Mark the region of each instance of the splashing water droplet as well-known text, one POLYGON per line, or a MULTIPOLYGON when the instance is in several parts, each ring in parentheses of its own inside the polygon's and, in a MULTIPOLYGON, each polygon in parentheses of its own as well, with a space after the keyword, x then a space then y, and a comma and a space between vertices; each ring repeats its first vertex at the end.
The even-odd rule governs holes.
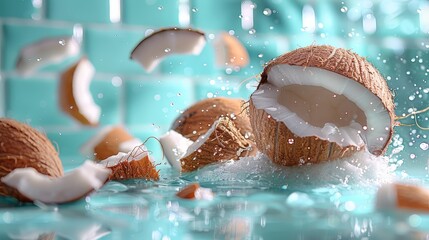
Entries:
POLYGON ((191 11, 195 13, 198 12, 198 8, 192 8, 191 11))
POLYGON ((348 11, 348 8, 346 6, 342 6, 344 7, 341 7, 340 11, 344 13, 348 11))
POLYGON ((266 16, 270 16, 272 13, 271 9, 267 8, 266 8, 263 10, 263 14, 266 16))
POLYGON ((163 10, 163 6, 158 6, 158 10, 163 10))
POLYGON ((420 148, 425 151, 429 149, 429 144, 425 142, 423 142, 420 144, 420 148))
POLYGON ((61 41, 60 39, 58 43, 63 46, 65 46, 66 43, 65 40, 61 39, 61 41))
POLYGON ((171 51, 171 49, 169 48, 167 48, 163 50, 167 53, 171 51))
POLYGON ((255 34, 256 32, 256 30, 255 29, 251 29, 247 32, 250 34, 255 34))
POLYGON ((291 144, 295 143, 294 142, 294 139, 288 139, 288 143, 291 144))

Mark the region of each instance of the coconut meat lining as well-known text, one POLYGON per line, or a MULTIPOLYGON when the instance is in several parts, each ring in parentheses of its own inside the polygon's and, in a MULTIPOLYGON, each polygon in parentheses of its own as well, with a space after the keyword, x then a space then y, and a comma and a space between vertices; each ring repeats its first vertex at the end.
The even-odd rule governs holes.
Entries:
POLYGON ((264 109, 274 119, 279 122, 283 122, 291 132, 300 137, 316 136, 321 139, 336 143, 342 147, 351 146, 361 146, 365 142, 370 153, 374 153, 382 149, 389 137, 390 127, 390 116, 379 98, 358 82, 336 73, 315 67, 306 67, 280 64, 272 67, 268 73, 268 82, 262 85, 252 95, 253 104, 258 109, 264 109))

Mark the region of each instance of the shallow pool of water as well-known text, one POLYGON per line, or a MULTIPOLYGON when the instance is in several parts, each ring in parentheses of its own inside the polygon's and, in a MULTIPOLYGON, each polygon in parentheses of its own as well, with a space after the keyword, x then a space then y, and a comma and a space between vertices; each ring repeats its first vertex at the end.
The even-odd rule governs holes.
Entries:
POLYGON ((181 175, 166 165, 160 165, 161 181, 153 182, 141 180, 131 180, 120 182, 110 182, 97 192, 82 200, 71 204, 61 205, 47 205, 40 203, 21 205, 13 200, 6 198, 0 199, 0 239, 197 239, 425 239, 429 238, 429 215, 407 212, 381 212, 375 209, 375 194, 381 184, 395 180, 415 182, 426 186, 427 177, 413 178, 396 171, 397 163, 386 157, 376 158, 364 153, 348 159, 319 165, 282 168, 271 164, 261 155, 255 158, 245 158, 238 161, 209 166, 196 172, 181 175), (204 187, 211 188, 216 195, 213 201, 193 200, 184 200, 175 196, 176 192, 191 182, 198 182, 204 187))

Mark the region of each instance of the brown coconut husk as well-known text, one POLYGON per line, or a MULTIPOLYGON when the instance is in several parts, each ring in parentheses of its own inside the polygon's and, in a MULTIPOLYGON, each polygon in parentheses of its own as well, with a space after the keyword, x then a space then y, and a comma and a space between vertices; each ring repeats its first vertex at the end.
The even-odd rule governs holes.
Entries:
MULTIPOLYGON (((307 67, 316 67, 342 75, 361 84, 379 98, 389 113, 391 119, 389 136, 382 148, 372 153, 378 156, 385 152, 392 137, 395 117, 392 95, 385 80, 375 67, 369 63, 366 59, 348 50, 325 45, 319 46, 314 45, 297 49, 280 56, 272 61, 264 68, 258 88, 262 85, 268 82, 268 73, 273 66, 280 64, 286 64, 307 67)), ((250 101, 250 120, 253 128, 258 130, 254 131, 257 147, 263 152, 273 161, 279 164, 288 166, 309 163, 317 163, 350 156, 355 152, 363 149, 363 147, 350 146, 342 147, 335 143, 320 139, 316 137, 299 137, 294 134, 282 123, 270 118, 266 112, 255 108, 252 101, 250 101), (288 144, 288 139, 293 139, 293 144, 288 144)))
POLYGON ((174 122, 171 128, 185 137, 195 142, 200 136, 205 134, 210 128, 213 123, 214 122, 221 117, 227 117, 233 120, 236 127, 243 136, 247 135, 249 139, 253 140, 252 128, 250 122, 247 112, 244 107, 245 101, 241 99, 237 99, 220 97, 212 98, 205 99, 196 103, 184 111, 174 122))
POLYGON ((213 132, 205 139, 201 139, 197 140, 205 142, 196 150, 180 159, 182 166, 182 172, 190 172, 212 163, 230 160, 237 160, 242 157, 255 155, 257 150, 253 147, 253 142, 242 135, 232 120, 227 117, 221 117, 215 124, 213 132))
MULTIPOLYGON (((28 125, 19 122, 11 119, 4 118, 0 118, 0 179, 8 174, 16 168, 25 168, 30 167, 35 169, 42 174, 43 174, 53 177, 60 177, 64 175, 62 163, 55 148, 46 136, 28 125)), ((21 194, 17 190, 6 185, 0 181, 0 195, 13 197, 21 201, 27 202, 28 201, 32 201, 21 194)))

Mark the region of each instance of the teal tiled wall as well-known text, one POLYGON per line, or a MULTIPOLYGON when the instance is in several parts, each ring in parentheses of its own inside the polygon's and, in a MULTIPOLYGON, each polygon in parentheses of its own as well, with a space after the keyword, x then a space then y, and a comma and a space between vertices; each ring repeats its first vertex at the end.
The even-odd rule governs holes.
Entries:
MULTIPOLYGON (((74 0, 0 0, 0 116, 12 117, 41 129, 57 144, 62 158, 68 161, 82 161, 83 157, 78 152, 80 146, 99 129, 107 125, 122 124, 132 133, 143 140, 151 136, 160 136, 167 130, 178 114, 195 101, 210 97, 220 96, 248 98, 256 86, 257 75, 261 72, 265 63, 286 51, 311 44, 329 44, 350 49, 368 58, 385 76, 391 89, 395 91, 396 114, 406 113, 411 108, 420 109, 428 105, 429 98, 428 67, 429 40, 427 31, 422 33, 419 18, 426 1, 420 0, 329 1, 249 0, 100 0, 94 1, 74 0), (195 27, 207 33, 208 42, 200 56, 173 56, 166 59, 151 73, 146 73, 136 62, 129 60, 129 55, 135 45, 151 31, 168 26, 195 27), (81 56, 87 56, 97 70, 90 87, 95 102, 102 108, 100 126, 93 128, 81 126, 62 112, 57 106, 59 74, 81 56), (15 66, 20 49, 24 46, 44 38, 56 36, 69 36, 74 35, 83 40, 80 55, 61 63, 44 67, 31 76, 21 77, 15 71, 15 66), (241 69, 222 69, 215 65, 214 39, 222 31, 227 31, 236 36, 248 50, 251 64, 241 69), (315 18, 314 31, 310 32, 302 26, 304 7, 312 9, 315 18), (375 18, 376 29, 370 33, 364 24, 371 17, 375 18), (253 23, 244 29, 242 23, 250 14, 253 23), (243 13, 242 6, 248 6, 243 13)), ((398 130, 405 142, 411 142, 399 156, 411 162, 419 161, 412 154, 424 157, 428 153, 419 147, 421 142, 428 142, 428 133, 416 128, 403 127, 398 130)), ((148 145, 159 158, 159 147, 156 142, 150 141, 148 145)), ((428 114, 419 117, 419 122, 428 127, 428 114)))

